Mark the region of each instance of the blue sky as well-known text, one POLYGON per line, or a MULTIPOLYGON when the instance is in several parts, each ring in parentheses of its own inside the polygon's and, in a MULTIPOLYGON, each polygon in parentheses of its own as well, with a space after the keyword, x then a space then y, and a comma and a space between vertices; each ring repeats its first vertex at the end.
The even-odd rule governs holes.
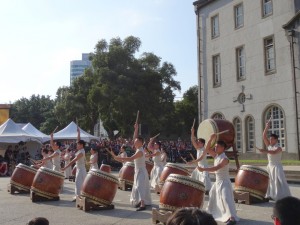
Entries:
POLYGON ((196 19, 193 6, 193 1, 180 0, 57 0, 0 0, 0 66, 1 86, 0 103, 11 103, 23 97, 28 98, 33 94, 50 95, 54 100, 56 91, 60 86, 69 86, 70 60, 81 59, 81 53, 93 52, 97 41, 104 39, 108 41, 115 36, 123 39, 130 35, 141 38, 142 44, 138 56, 144 52, 152 52, 166 61, 174 65, 178 73, 175 79, 181 82, 182 93, 176 93, 179 98, 190 87, 197 84, 196 19))

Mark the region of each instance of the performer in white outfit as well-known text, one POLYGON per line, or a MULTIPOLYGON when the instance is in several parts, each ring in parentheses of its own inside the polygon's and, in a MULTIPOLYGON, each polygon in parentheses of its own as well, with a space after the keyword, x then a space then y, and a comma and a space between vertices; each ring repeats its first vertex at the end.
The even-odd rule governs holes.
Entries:
POLYGON ((271 134, 269 140, 267 136, 267 135, 270 124, 270 119, 267 123, 265 128, 263 132, 263 138, 264 142, 268 149, 267 150, 263 149, 259 149, 260 152, 263 153, 267 154, 268 160, 267 170, 269 174, 269 185, 267 190, 266 197, 275 201, 291 195, 291 193, 287 182, 285 176, 281 162, 282 152, 282 148, 279 146, 278 141, 278 136, 275 134, 271 134))
MULTIPOLYGON (((65 153, 63 157, 64 163, 65 161, 64 165, 68 165, 66 164, 70 163, 71 157, 71 153, 69 148, 68 147, 65 151, 65 153)), ((65 178, 69 178, 71 175, 71 169, 73 168, 69 167, 64 171, 65 178)))
POLYGON ((153 160, 154 165, 151 171, 150 178, 150 184, 151 188, 155 189, 159 184, 160 180, 160 176, 164 167, 164 165, 161 158, 161 150, 160 152, 161 143, 157 142, 156 141, 153 145, 154 139, 155 138, 150 138, 150 140, 148 144, 148 149, 151 153, 146 155, 146 157, 152 157, 152 162, 153 160))
POLYGON ((76 197, 80 195, 80 193, 81 187, 87 174, 85 164, 85 152, 84 148, 85 144, 85 141, 81 140, 80 139, 80 130, 78 126, 77 129, 77 134, 78 132, 77 141, 77 151, 73 160, 63 168, 61 169, 64 171, 69 167, 75 163, 76 163, 76 167, 75 186, 75 195, 77 196, 74 196, 72 201, 76 202, 76 197))
MULTIPOLYGON (((37 167, 41 167, 42 166, 46 168, 51 169, 53 168, 53 164, 52 164, 51 160, 45 160, 38 164, 36 164, 37 167)), ((43 157, 43 159, 47 158, 49 155, 48 156, 49 152, 48 150, 49 149, 43 148, 41 152, 41 153, 43 157)))
POLYGON ((90 170, 95 169, 93 170, 97 170, 99 169, 98 162, 98 153, 96 149, 96 146, 93 145, 91 148, 90 152, 91 154, 89 163, 90 165, 90 170))
MULTIPOLYGON (((126 148, 125 144, 124 146, 123 144, 120 149, 119 155, 117 155, 123 158, 127 157, 126 148)), ((123 162, 123 166, 125 163, 126 162, 123 162)))
MULTIPOLYGON (((204 154, 205 148, 204 149, 205 144, 205 140, 201 138, 200 138, 196 140, 196 138, 194 132, 194 127, 192 127, 191 130, 191 140, 194 147, 197 151, 197 159, 191 161, 186 163, 189 164, 198 163, 198 166, 201 167, 205 168, 208 167, 207 158, 207 153, 204 154)), ((210 190, 212 185, 211 182, 209 175, 209 172, 207 171, 200 172, 196 167, 195 170, 192 172, 191 177, 202 182, 205 186, 206 195, 210 190)))
POLYGON ((216 181, 212 187, 209 193, 209 201, 206 209, 208 213, 212 214, 216 221, 226 222, 227 225, 231 225, 235 224, 239 219, 236 214, 235 202, 234 201, 233 190, 229 175, 229 160, 224 152, 226 148, 226 142, 219 140, 216 144, 214 149, 211 149, 211 144, 213 140, 217 137, 216 134, 212 134, 206 146, 204 153, 209 153, 214 159, 214 166, 205 168, 199 166, 197 167, 200 172, 204 171, 215 172, 216 177, 216 181))
POLYGON ((143 147, 143 141, 144 141, 142 137, 138 137, 138 125, 139 124, 135 123, 134 128, 135 128, 134 135, 134 146, 136 150, 135 154, 130 157, 123 157, 117 156, 112 153, 113 156, 115 160, 122 162, 127 161, 134 161, 135 166, 134 183, 133 181, 132 191, 130 199, 131 203, 137 207, 137 211, 141 211, 146 209, 146 205, 150 205, 151 203, 150 186, 149 181, 149 177, 146 169, 145 156, 144 150, 143 147))
POLYGON ((52 160, 53 165, 52 169, 56 171, 60 171, 61 167, 60 165, 61 153, 60 149, 61 145, 62 144, 58 141, 54 141, 53 138, 53 131, 50 135, 50 144, 54 152, 50 155, 42 160, 43 162, 48 160, 52 160))

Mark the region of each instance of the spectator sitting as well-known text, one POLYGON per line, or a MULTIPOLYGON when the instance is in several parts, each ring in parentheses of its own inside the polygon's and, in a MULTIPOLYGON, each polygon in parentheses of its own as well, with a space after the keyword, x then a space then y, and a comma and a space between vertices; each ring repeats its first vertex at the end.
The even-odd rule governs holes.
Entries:
POLYGON ((216 221, 214 219, 211 214, 209 214, 197 208, 189 207, 191 208, 181 208, 177 210, 171 215, 167 221, 166 225, 217 225, 216 221))

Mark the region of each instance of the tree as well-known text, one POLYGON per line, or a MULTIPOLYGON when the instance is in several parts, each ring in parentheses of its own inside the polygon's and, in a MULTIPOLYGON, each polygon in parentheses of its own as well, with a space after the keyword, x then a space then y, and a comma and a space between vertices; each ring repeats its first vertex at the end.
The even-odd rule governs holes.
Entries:
MULTIPOLYGON (((197 108, 198 110, 197 104, 198 106, 198 86, 196 85, 191 87, 183 94, 183 98, 182 100, 175 103, 176 113, 179 119, 178 123, 179 122, 181 129, 182 135, 186 134, 190 135, 190 130, 194 120, 195 118, 197 122, 197 117, 198 113, 197 108)), ((196 121, 195 126, 198 124, 196 121)), ((197 127, 194 128, 197 129, 197 127)))
POLYGON ((29 99, 25 98, 22 98, 14 102, 12 106, 10 111, 11 117, 16 123, 27 123, 29 122, 38 129, 41 129, 41 131, 49 133, 50 129, 51 131, 51 126, 45 126, 44 123, 45 123, 47 119, 54 118, 53 110, 54 106, 54 100, 50 100, 50 96, 38 95, 32 95, 29 99))

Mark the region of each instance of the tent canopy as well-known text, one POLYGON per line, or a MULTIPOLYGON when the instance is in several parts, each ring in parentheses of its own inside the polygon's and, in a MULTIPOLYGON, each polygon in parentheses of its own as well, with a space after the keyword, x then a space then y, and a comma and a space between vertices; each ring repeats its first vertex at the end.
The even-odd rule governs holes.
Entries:
POLYGON ((18 143, 22 141, 23 142, 27 142, 31 141, 40 142, 37 137, 37 136, 29 134, 20 128, 13 120, 9 118, 5 123, 0 126, 0 143, 18 143))
MULTIPOLYGON (((77 125, 76 123, 72 121, 68 126, 61 130, 53 134, 54 139, 59 140, 76 140, 77 138, 77 125)), ((79 128, 80 130, 80 139, 86 141, 86 142, 90 142, 92 140, 99 140, 99 137, 94 136, 79 128)))
POLYGON ((36 136, 42 143, 46 142, 50 140, 50 136, 43 133, 36 128, 30 123, 28 123, 24 126, 23 126, 22 130, 23 130, 29 134, 32 135, 36 136))

